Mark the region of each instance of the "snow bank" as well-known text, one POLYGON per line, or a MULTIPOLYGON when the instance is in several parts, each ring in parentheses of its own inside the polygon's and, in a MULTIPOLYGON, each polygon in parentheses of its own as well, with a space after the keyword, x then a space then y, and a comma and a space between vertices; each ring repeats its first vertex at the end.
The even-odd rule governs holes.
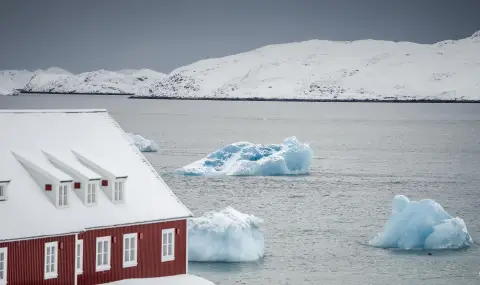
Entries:
POLYGON ((230 207, 228 207, 219 212, 207 212, 204 216, 190 219, 188 223, 188 253, 189 261, 228 262, 241 262, 256 261, 263 257, 264 253, 264 238, 259 228, 262 220, 254 216, 241 213, 230 207))
POLYGON ((247 52, 226 57, 204 60, 174 70, 169 76, 139 90, 138 96, 154 96, 196 98, 259 98, 351 100, 373 99, 378 100, 405 100, 414 99, 437 100, 480 100, 480 84, 477 77, 480 72, 480 31, 466 39, 444 41, 430 45, 405 42, 393 42, 373 40, 363 40, 348 42, 340 42, 317 40, 267 46, 247 52))
POLYGON ((31 81, 25 86, 25 91, 31 92, 48 93, 58 93, 99 94, 132 94, 145 85, 149 85, 167 75, 147 69, 135 70, 125 70, 116 72, 112 71, 102 70, 87 72, 76 75, 70 73, 62 72, 41 71, 35 74, 31 81))
POLYGON ((273 144, 267 145, 255 144, 248 142, 239 142, 228 145, 210 154, 206 157, 193 163, 176 170, 175 173, 179 174, 196 176, 205 175, 227 175, 250 176, 298 175, 308 173, 313 154, 312 150, 308 144, 299 142, 296 137, 285 138, 283 144, 273 144))
POLYGON ((417 201, 411 201, 406 197, 402 195, 394 196, 391 216, 384 227, 383 231, 370 241, 371 246, 386 248, 417 249, 446 249, 466 247, 470 246, 473 242, 467 230, 465 222, 460 217, 453 218, 435 201, 428 199, 417 201))
POLYGON ((127 133, 126 135, 128 140, 133 143, 134 143, 137 148, 142 152, 157 152, 159 148, 157 144, 152 140, 147 139, 143 137, 140 135, 131 133, 127 133))
POLYGON ((118 285, 215 285, 214 283, 203 278, 193 275, 185 274, 180 275, 170 276, 165 277, 153 278, 126 279, 119 281, 108 283, 103 284, 118 285))

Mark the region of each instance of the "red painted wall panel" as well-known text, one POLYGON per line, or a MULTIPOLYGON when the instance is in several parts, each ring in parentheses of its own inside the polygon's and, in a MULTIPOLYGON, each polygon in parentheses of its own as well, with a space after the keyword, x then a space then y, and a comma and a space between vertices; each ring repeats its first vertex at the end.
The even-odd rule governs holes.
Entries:
POLYGON ((83 265, 83 274, 78 276, 78 285, 85 285, 98 284, 130 278, 141 278, 167 276, 186 273, 186 220, 168 222, 113 228, 88 231, 84 233, 79 234, 79 239, 83 239, 84 248, 83 265), (111 269, 107 271, 96 272, 96 237, 112 236, 111 249, 111 269), (123 234, 138 233, 138 249, 137 258, 138 266, 123 268, 123 234), (161 262, 161 235, 162 229, 168 229, 173 228, 180 230, 175 235, 175 260, 167 262, 161 262), (140 240, 140 233, 144 236, 140 240), (113 237, 117 238, 115 243, 113 237))
POLYGON ((0 248, 8 247, 7 276, 8 285, 58 285, 73 284, 74 278, 75 235, 40 239, 0 243, 0 248), (58 277, 53 279, 44 280, 44 259, 45 243, 54 241, 58 241, 58 277))
MULTIPOLYGON (((85 285, 100 284, 130 278, 142 278, 166 276, 186 273, 186 220, 167 222, 87 231, 78 235, 78 239, 83 239, 83 274, 77 276, 77 285, 85 285), (96 256, 96 237, 112 236, 111 251, 111 269, 107 271, 97 272, 95 268, 96 256), (134 267, 123 268, 123 234, 138 233, 138 245, 137 259, 138 265, 134 267), (175 260, 161 263, 161 246, 162 229, 168 229, 173 228, 180 230, 175 235, 175 260), (112 241, 114 236, 117 242, 112 241), (140 240, 140 233, 143 234, 140 240)), ((75 235, 3 243, 0 243, 0 248, 8 247, 8 266, 7 271, 8 285, 63 285, 74 284, 75 264, 75 235), (58 258, 58 278, 44 280, 44 258, 45 242, 59 241, 58 258)))

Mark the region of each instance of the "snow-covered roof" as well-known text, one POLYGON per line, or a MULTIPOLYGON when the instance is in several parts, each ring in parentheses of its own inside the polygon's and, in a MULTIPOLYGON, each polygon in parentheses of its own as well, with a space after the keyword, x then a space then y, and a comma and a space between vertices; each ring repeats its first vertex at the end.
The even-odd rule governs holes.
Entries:
POLYGON ((126 139, 124 132, 106 110, 2 110, 0 114, 0 176, 11 180, 8 187, 8 200, 0 204, 0 240, 16 239, 72 233, 86 229, 157 221, 189 217, 191 213, 177 198, 163 180, 133 144, 126 139), (71 150, 83 150, 100 164, 114 165, 128 176, 125 187, 125 204, 115 204, 103 193, 99 193, 96 206, 86 207, 77 196, 70 193, 69 208, 57 208, 51 203, 44 190, 31 175, 32 168, 36 171, 43 171, 43 175, 56 180, 73 179, 55 166, 45 153, 49 153, 59 160, 87 176, 96 177, 96 172, 85 169, 71 150))

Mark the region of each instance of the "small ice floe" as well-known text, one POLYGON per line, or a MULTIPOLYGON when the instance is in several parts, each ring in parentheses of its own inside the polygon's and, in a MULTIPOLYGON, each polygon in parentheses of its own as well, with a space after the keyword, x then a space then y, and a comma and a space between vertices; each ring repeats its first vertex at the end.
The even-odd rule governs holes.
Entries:
POLYGON ((458 217, 454 218, 444 210, 442 206, 433 200, 428 199, 417 201, 410 201, 406 196, 400 195, 396 195, 393 200, 392 212, 390 217, 384 227, 382 232, 369 242, 372 246, 384 248, 417 249, 453 249, 471 246, 473 242, 469 234, 464 220, 458 217))
POLYGON ((188 255, 189 261, 208 262, 246 262, 259 260, 264 254, 264 237, 260 230, 260 226, 262 220, 252 215, 244 214, 230 207, 228 207, 219 212, 208 212, 200 217, 190 219, 188 223, 188 255))

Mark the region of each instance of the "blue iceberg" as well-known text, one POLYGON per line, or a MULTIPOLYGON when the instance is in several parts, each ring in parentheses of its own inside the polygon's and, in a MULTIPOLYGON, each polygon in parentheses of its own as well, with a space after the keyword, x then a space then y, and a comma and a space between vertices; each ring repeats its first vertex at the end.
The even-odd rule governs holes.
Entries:
POLYGON ((264 254, 264 237, 259 228, 262 220, 254 216, 241 213, 229 206, 220 212, 206 212, 203 217, 193 218, 188 221, 188 261, 207 262, 246 262, 259 260, 264 254))
POLYGON ((175 172, 179 174, 196 176, 207 175, 227 175, 250 176, 298 175, 304 174, 308 174, 313 154, 312 150, 308 144, 299 142, 296 137, 285 138, 283 144, 273 144, 267 145, 255 144, 248 142, 239 142, 228 145, 210 154, 206 157, 193 163, 176 170, 175 172))
POLYGON ((392 213, 382 232, 369 242, 372 246, 384 248, 417 249, 453 249, 467 247, 473 244, 472 239, 468 232, 465 222, 459 217, 454 218, 444 210, 442 206, 433 200, 428 199, 417 201, 410 201, 406 196, 400 195, 396 195, 393 200, 392 213))

